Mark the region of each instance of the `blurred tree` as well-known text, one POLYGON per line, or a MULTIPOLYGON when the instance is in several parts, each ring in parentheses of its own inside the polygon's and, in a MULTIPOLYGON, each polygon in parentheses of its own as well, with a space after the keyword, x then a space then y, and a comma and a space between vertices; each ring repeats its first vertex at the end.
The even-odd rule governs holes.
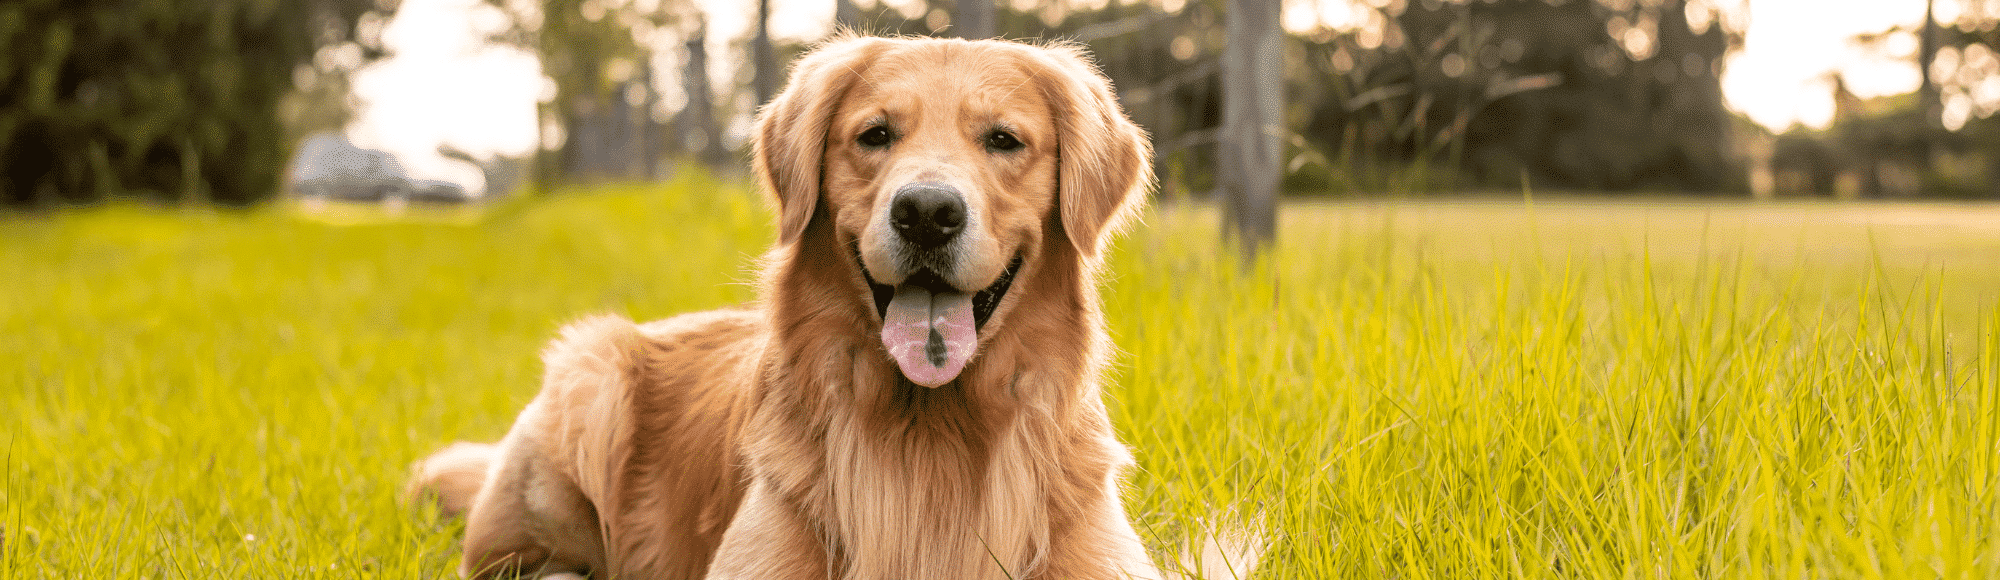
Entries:
MULTIPOLYGON (((1917 151, 1911 167, 1922 174, 1923 193, 1959 197, 2000 197, 2000 121, 1992 117, 2000 108, 2000 96, 1988 87, 1988 80, 2000 75, 2000 60, 1994 48, 2000 47, 2000 3, 1989 0, 1954 0, 1959 16, 1951 23, 1936 20, 1936 0, 1927 0, 1924 20, 1914 32, 1920 37, 1917 64, 1922 79, 1913 110, 1906 113, 1881 105, 1840 136, 1848 142, 1843 149, 1864 148, 1865 158, 1877 158, 1876 153, 1889 153, 1892 167, 1897 157, 1909 158, 1910 153, 1886 148, 1915 146, 1917 151), (1899 117, 1920 116, 1920 123, 1908 128, 1895 126, 1899 117)), ((1866 44, 1889 38, 1901 31, 1894 29, 1856 39, 1866 44)), ((1870 179, 1876 193, 1886 189, 1882 179, 1870 179)))
POLYGON ((1925 13, 1919 31, 1919 47, 1917 62, 1920 77, 1919 100, 1927 125, 1937 129, 1942 129, 1942 95, 1933 76, 1933 71, 1940 45, 1940 32, 1935 13, 1935 0, 1926 0, 1925 13))
MULTIPOLYGON (((661 175, 660 160, 698 134, 703 142, 692 144, 702 154, 720 146, 713 122, 690 123, 689 115, 713 119, 707 94, 690 94, 675 123, 686 130, 670 139, 655 71, 663 49, 674 45, 670 38, 704 39, 698 9, 689 0, 485 0, 509 15, 513 23, 490 40, 531 48, 541 60, 543 73, 555 83, 554 96, 539 107, 544 132, 543 149, 536 156, 533 179, 545 187, 555 183, 654 178, 661 175)), ((726 162, 726 154, 700 156, 707 163, 726 162)), ((685 69, 705 68, 705 62, 689 61, 685 69)), ((705 76, 699 84, 706 90, 705 76)))
MULTIPOLYGON (((1719 79, 1722 57, 1742 41, 1712 0, 1401 0, 1357 3, 1368 17, 1347 26, 1281 37, 1297 57, 1277 59, 1286 83, 1280 134, 1284 190, 1297 193, 1457 190, 1470 186, 1519 187, 1524 176, 1540 187, 1714 191, 1742 189, 1747 181, 1733 156, 1731 115, 1722 103, 1719 79)), ((1153 134, 1164 196, 1174 200, 1184 191, 1228 193, 1229 170, 1216 149, 1226 137, 1223 93, 1242 86, 1221 71, 1228 38, 1223 0, 1189 0, 1171 3, 1109 3, 1099 9, 1077 10, 1068 2, 1042 2, 1030 11, 1001 10, 998 20, 1006 36, 1072 38, 1088 43, 1134 118, 1153 134)))
POLYGON ((1771 157, 1771 163, 1774 169, 1774 188, 1780 192, 1825 195, 1834 193, 1839 168, 1833 152, 1817 137, 1810 131, 1802 128, 1796 128, 1777 136, 1771 157))
POLYGON ((952 27, 951 31, 958 37, 970 39, 978 39, 991 38, 997 36, 996 21, 996 9, 994 0, 957 0, 955 12, 950 20, 952 27))
MULTIPOLYGON (((215 0, 193 3, 168 0, 17 0, 0 4, 0 202, 12 205, 95 202, 110 197, 135 197, 159 201, 245 204, 269 197, 278 191, 288 137, 280 105, 297 85, 343 86, 336 76, 380 50, 379 39, 357 39, 356 25, 365 14, 391 8, 371 0, 215 0)), ((339 123, 345 114, 317 116, 313 123, 339 123)), ((344 99, 321 105, 345 111, 344 99)))
POLYGON ((1246 258, 1246 268, 1262 247, 1272 242, 1275 236, 1276 201, 1282 169, 1282 138, 1286 133, 1283 116, 1285 82, 1282 67, 1285 57, 1284 33, 1280 25, 1280 0, 1232 0, 1225 18, 1228 38, 1221 62, 1223 122, 1218 138, 1217 176, 1225 199, 1225 229, 1234 236, 1246 258))
MULTIPOLYGON (((1280 45, 1304 58, 1269 57, 1283 86, 1275 134, 1284 189, 1297 193, 1456 190, 1470 186, 1519 187, 1524 176, 1538 187, 1614 190, 1734 191, 1748 181, 1734 156, 1732 116, 1722 103, 1719 78, 1723 56, 1741 44, 1741 33, 1712 0, 1410 0, 1363 3, 1371 17, 1346 27, 1278 37, 1280 45)), ((1223 94, 1247 83, 1227 80, 1222 66, 1229 37, 1223 18, 1228 0, 1087 3, 1045 0, 1033 3, 995 2, 996 35, 1017 38, 1063 38, 1087 43, 1128 110, 1153 135, 1164 196, 1178 199, 1185 191, 1234 195, 1229 165, 1221 163, 1225 112, 1223 94)), ((941 18, 940 7, 964 10, 970 0, 952 2, 872 3, 852 18, 883 34, 964 34, 965 15, 941 18)))
POLYGON ((836 0, 835 23, 837 27, 854 30, 861 30, 861 11, 853 0, 836 0))
POLYGON ((1838 72, 1827 73, 1836 105, 1832 125, 1825 131, 1797 131, 1786 134, 1791 150, 1821 149, 1824 160, 1805 155, 1775 155, 1770 161, 1773 173, 1781 176, 1831 172, 1830 177, 1812 182, 1813 188, 1794 188, 1793 192, 1869 198, 1921 196, 2000 197, 2000 126, 1991 116, 2000 109, 2000 93, 1990 88, 1989 80, 2000 74, 2000 29, 2000 3, 1989 0, 1952 0, 1959 17, 1950 23, 1936 21, 1937 1, 1926 1, 1925 19, 1915 26, 1895 26, 1853 37, 1857 49, 1899 57, 1915 39, 1914 63, 1921 81, 1914 93, 1862 99, 1851 92, 1838 72))
POLYGON ((1313 105, 1302 136, 1315 150, 1340 152, 1329 166, 1334 185, 1353 191, 1459 189, 1461 174, 1486 187, 1519 187, 1524 177, 1541 186, 1617 191, 1645 188, 1696 191, 1740 190, 1743 175, 1729 156, 1729 114, 1723 106, 1719 80, 1722 57, 1741 42, 1740 32, 1725 29, 1713 6, 1677 0, 1572 1, 1517 0, 1430 0, 1385 5, 1371 24, 1351 31, 1330 31, 1309 42, 1307 63, 1336 82, 1310 86, 1313 105))
POLYGON ((769 32, 769 22, 771 17, 770 4, 771 0, 757 0, 757 20, 752 45, 753 86, 755 93, 755 103, 759 106, 769 101, 776 91, 782 71, 777 61, 769 32))
POLYGON ((1187 191, 1209 196, 1219 191, 1217 138, 1222 119, 1220 57, 1226 38, 1220 22, 1224 0, 1199 0, 1172 12, 1155 3, 1110 4, 1101 10, 1071 13, 1053 21, 1036 14, 1002 14, 1002 22, 1011 24, 1006 32, 1020 36, 1066 38, 1089 44, 1103 72, 1110 77, 1128 113, 1154 137, 1155 168, 1163 199, 1174 200, 1188 196, 1187 191))
POLYGON ((695 32, 686 42, 684 56, 687 60, 682 76, 684 92, 687 96, 687 104, 677 119, 682 149, 712 168, 719 168, 729 161, 729 154, 722 142, 721 129, 715 114, 714 93, 710 86, 710 77, 707 67, 708 60, 706 24, 696 26, 695 32))

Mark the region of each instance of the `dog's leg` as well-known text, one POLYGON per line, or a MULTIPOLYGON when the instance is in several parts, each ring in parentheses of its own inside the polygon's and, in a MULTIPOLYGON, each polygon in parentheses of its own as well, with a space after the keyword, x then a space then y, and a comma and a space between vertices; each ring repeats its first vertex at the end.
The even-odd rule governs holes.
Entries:
POLYGON ((1093 500, 1096 506, 1054 530, 1045 565, 1031 577, 1038 579, 1117 580, 1167 580, 1147 554, 1140 539, 1130 524, 1115 494, 1107 494, 1093 500))
POLYGON ((1211 523, 1195 533, 1175 558, 1166 562, 1164 567, 1156 567, 1145 552, 1140 540, 1113 495, 1108 505, 1107 516, 1095 521, 1079 522, 1078 527, 1058 535, 1056 546, 1051 555, 1051 565, 1035 578, 1062 579, 1200 580, 1240 580, 1250 578, 1267 547, 1260 527, 1228 524, 1226 519, 1211 523))
POLYGON ((768 493, 764 482, 752 481, 732 525, 727 530, 707 575, 708 580, 794 580, 823 579, 837 576, 830 568, 825 548, 812 532, 809 523, 792 506, 768 493))
POLYGON ((552 573, 569 572, 585 573, 602 565, 603 552, 601 533, 594 507, 563 471, 548 463, 548 454, 534 435, 538 431, 539 408, 532 403, 500 445, 499 463, 490 471, 489 480, 480 490, 468 514, 461 574, 468 577, 485 578, 516 572, 552 573))

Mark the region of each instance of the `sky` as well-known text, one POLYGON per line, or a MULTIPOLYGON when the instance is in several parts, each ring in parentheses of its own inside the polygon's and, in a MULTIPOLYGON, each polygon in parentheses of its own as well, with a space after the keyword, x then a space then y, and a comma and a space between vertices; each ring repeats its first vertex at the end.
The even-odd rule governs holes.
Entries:
MULTIPOLYGON (((392 57, 367 65, 354 75, 354 89, 361 106, 348 132, 357 144, 397 154, 414 177, 451 180, 481 189, 479 169, 436 155, 437 145, 448 144, 479 156, 524 155, 537 145, 536 102, 554 92, 533 55, 516 49, 481 44, 485 33, 504 24, 503 16, 479 0, 403 0, 399 11, 380 33, 392 57)), ((1858 34, 1882 31, 1896 25, 1915 26, 1923 17, 1924 0, 1709 0, 1747 13, 1745 47, 1728 59, 1722 84, 1727 105, 1774 131, 1798 124, 1819 128, 1830 122, 1833 109, 1829 72, 1839 71, 1855 94, 1866 97, 1912 92, 1920 81, 1914 61, 1915 37, 1890 40, 1887 55, 1858 48, 1849 40, 1858 34)), ((699 0, 711 28, 712 75, 722 83, 738 65, 722 43, 747 31, 754 19, 754 3, 731 0, 699 0)), ((781 39, 811 40, 831 30, 833 0, 773 0, 772 33, 781 39)), ((1354 12, 1349 0, 1285 0, 1287 27, 1348 26, 1354 12)), ((1949 3, 1940 1, 1940 20, 1950 21, 1949 3)), ((915 0, 889 0, 893 6, 915 0)))

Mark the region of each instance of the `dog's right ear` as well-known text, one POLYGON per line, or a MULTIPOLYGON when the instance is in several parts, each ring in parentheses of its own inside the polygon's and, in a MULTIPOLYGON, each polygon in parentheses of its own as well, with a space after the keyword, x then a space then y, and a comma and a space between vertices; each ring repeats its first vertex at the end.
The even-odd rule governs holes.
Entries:
POLYGON ((779 216, 778 237, 780 245, 790 245, 800 238, 814 215, 822 189, 823 157, 829 129, 839 101, 859 77, 867 61, 887 46, 883 39, 841 35, 819 46, 796 61, 786 87, 760 110, 753 139, 754 169, 766 191, 775 198, 779 216))

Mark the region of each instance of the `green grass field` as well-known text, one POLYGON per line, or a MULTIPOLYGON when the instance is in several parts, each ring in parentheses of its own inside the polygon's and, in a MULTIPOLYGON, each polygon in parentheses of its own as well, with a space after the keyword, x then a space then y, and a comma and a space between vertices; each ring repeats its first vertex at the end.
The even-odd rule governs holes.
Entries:
MULTIPOLYGON (((1214 211, 1186 205, 1156 208, 1115 253, 1105 298, 1120 356, 1108 393, 1119 428, 1140 459, 1126 502, 1152 546, 1168 553, 1213 517, 1260 523, 1271 545, 1257 578, 1999 578, 2000 562, 2000 208, 1940 205, 1724 204, 1513 200, 1287 206, 1277 253, 1243 273, 1216 240, 1214 211)), ((242 214, 115 207, 0 219, 0 449, 0 578, 421 578, 453 575, 458 525, 396 503, 408 463, 451 440, 495 440, 537 387, 537 351, 563 321, 605 310, 644 319, 750 300, 750 266, 771 236, 763 204, 740 185, 688 181, 510 204, 479 218, 310 220, 279 207, 242 214)))

